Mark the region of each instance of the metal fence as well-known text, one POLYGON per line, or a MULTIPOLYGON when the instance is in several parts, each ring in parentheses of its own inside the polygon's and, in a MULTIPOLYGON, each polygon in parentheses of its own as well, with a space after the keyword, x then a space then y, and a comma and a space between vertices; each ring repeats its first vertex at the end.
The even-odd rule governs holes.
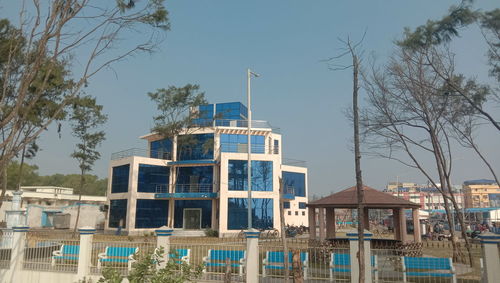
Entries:
POLYGON ((71 232, 62 234, 63 233, 33 232, 28 232, 24 249, 23 268, 27 270, 53 271, 58 272, 68 272, 77 273, 79 250, 80 243, 77 233, 74 238, 71 232))
POLYGON ((13 234, 12 230, 0 230, 0 268, 4 269, 8 269, 10 265, 10 261, 12 245, 13 234))
POLYGON ((156 246, 156 241, 137 241, 117 241, 115 237, 106 238, 102 238, 97 241, 94 240, 92 244, 90 273, 96 275, 100 275, 105 268, 112 268, 116 270, 124 276, 127 276, 131 270, 134 263, 145 257, 149 257, 154 253, 156 246))

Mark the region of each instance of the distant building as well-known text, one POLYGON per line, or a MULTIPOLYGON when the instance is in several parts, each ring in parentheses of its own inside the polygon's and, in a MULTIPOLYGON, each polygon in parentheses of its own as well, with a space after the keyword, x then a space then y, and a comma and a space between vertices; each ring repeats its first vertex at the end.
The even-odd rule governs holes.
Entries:
MULTIPOLYGON (((140 137, 147 140, 148 150, 131 149, 113 154, 109 170, 108 200, 110 209, 106 230, 116 230, 120 226, 128 233, 142 233, 165 225, 175 228, 177 233, 185 233, 179 230, 200 231, 209 228, 218 230, 220 235, 235 233, 247 228, 248 211, 247 164, 248 147, 247 138, 247 109, 242 103, 237 102, 203 105, 196 109, 202 116, 194 122, 204 127, 191 128, 172 140, 165 139, 154 133, 140 137), (190 139, 189 145, 181 143, 185 138, 190 139)), ((280 178, 283 179, 285 206, 285 219, 287 224, 307 225, 307 169, 303 161, 282 159, 282 137, 278 130, 271 127, 267 121, 252 121, 251 137, 252 207, 253 228, 266 229, 280 228, 279 214, 280 200, 280 178)))
MULTIPOLYGON (((419 185, 415 183, 399 183, 399 187, 397 182, 391 182, 387 187, 386 192, 398 197, 420 204, 421 208, 425 210, 440 210, 445 209, 444 200, 442 193, 438 189, 434 187, 430 187, 427 185, 419 185)), ((463 209, 464 203, 464 195, 457 186, 453 186, 452 190, 456 201, 459 207, 463 209)), ((452 203, 449 203, 450 208, 452 203)))
POLYGON ((500 207, 500 187, 494 180, 480 179, 478 180, 471 180, 463 182, 463 188, 465 195, 465 203, 467 208, 475 208, 496 207, 500 207))
MULTIPOLYGON (((49 186, 21 186, 22 196, 21 209, 25 210, 26 225, 32 228, 52 228, 54 216, 61 214, 69 214, 70 221, 69 224, 72 228, 76 220, 76 215, 79 204, 81 208, 79 226, 89 226, 96 227, 103 226, 105 216, 104 207, 106 200, 106 196, 96 196, 82 195, 81 202, 78 203, 79 195, 74 193, 73 188, 69 188, 49 186)), ((6 199, 0 209, 0 221, 6 221, 6 215, 5 211, 10 210, 13 193, 12 190, 6 190, 6 199)))

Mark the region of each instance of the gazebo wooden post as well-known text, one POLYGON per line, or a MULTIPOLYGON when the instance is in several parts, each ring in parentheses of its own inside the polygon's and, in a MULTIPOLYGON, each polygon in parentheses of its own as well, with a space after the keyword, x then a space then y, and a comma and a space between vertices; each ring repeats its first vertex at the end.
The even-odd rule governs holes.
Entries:
POLYGON ((321 207, 319 207, 319 218, 318 216, 319 224, 319 237, 320 241, 324 241, 326 237, 325 220, 325 208, 321 207))
POLYGON ((333 207, 329 207, 327 208, 326 209, 326 235, 327 233, 326 237, 329 239, 337 237, 336 236, 336 226, 335 228, 336 223, 335 210, 333 207))
POLYGON ((393 224, 394 238, 397 240, 402 240, 400 230, 401 230, 400 225, 400 220, 399 222, 400 217, 399 216, 400 212, 398 208, 394 208, 393 210, 392 208, 393 216, 393 224))
POLYGON ((413 225, 414 229, 414 241, 417 242, 421 242, 421 233, 420 228, 419 213, 419 209, 417 208, 412 208, 413 225))
POLYGON ((316 238, 316 208, 314 207, 310 207, 308 208, 309 226, 309 237, 311 240, 315 240, 316 238))
POLYGON ((368 207, 364 207, 364 211, 363 212, 364 216, 363 222, 364 226, 363 224, 364 229, 370 231, 369 213, 369 209, 368 207))
POLYGON ((407 238, 407 228, 404 208, 399 208, 399 219, 400 234, 400 238, 402 242, 406 242, 407 238))

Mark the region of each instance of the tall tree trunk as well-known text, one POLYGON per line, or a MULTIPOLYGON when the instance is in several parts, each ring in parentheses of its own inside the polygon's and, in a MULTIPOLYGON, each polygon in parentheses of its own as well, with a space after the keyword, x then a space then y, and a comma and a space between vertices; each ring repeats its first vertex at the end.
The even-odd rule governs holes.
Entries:
POLYGON ((364 258, 365 254, 364 249, 364 203, 363 205, 364 195, 360 161, 361 157, 360 149, 359 132, 358 96, 358 92, 359 88, 358 83, 359 61, 357 56, 351 48, 351 52, 353 63, 353 111, 354 133, 355 168, 356 178, 356 187, 358 203, 357 202, 358 225, 358 234, 359 254, 358 258, 359 268, 359 283, 365 283, 365 262, 364 258))
POLYGON ((7 187, 7 166, 2 166, 1 162, 0 164, 0 185, 2 192, 1 190, 0 201, 0 209, 2 206, 5 198, 7 187))
POLYGON ((23 167, 24 167, 25 151, 26 147, 23 147, 21 158, 21 161, 19 167, 19 173, 18 177, 16 190, 20 191, 21 183, 22 179, 23 167))
POLYGON ((283 247, 284 259, 284 281, 285 283, 289 282, 289 252, 288 245, 286 237, 285 221, 284 216, 284 201, 283 197, 284 189, 283 182, 282 178, 279 178, 279 182, 280 202, 280 215, 281 235, 283 247))
POLYGON ((76 235, 76 232, 78 228, 79 218, 80 218, 81 204, 82 194, 84 185, 85 177, 85 172, 82 168, 81 172, 80 185, 79 192, 79 196, 77 205, 78 205, 77 211, 77 215, 76 219, 73 233, 73 237, 77 236, 76 235))

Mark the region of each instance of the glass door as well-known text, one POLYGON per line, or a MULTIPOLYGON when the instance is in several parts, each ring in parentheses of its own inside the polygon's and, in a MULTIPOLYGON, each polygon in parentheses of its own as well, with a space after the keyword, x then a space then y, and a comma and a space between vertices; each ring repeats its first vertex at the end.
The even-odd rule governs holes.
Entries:
POLYGON ((183 212, 183 228, 187 230, 197 230, 201 229, 201 215, 202 209, 200 208, 185 208, 183 212))

